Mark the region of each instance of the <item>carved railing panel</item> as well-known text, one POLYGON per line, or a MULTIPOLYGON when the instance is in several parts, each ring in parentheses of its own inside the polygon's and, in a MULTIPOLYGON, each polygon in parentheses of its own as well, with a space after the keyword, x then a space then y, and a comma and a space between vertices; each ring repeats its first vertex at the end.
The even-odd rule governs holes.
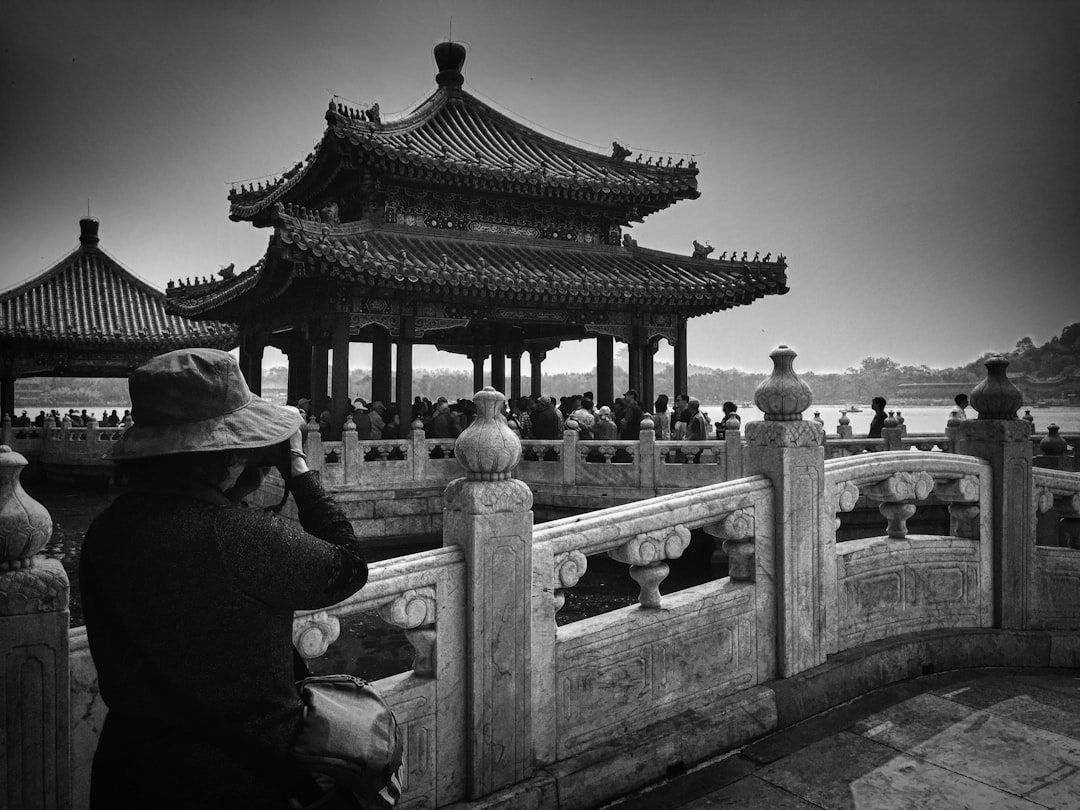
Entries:
POLYGON ((1031 626, 1035 628, 1068 629, 1080 627, 1080 518, 1080 473, 1037 468, 1033 471, 1034 499, 1037 541, 1032 566, 1031 626))
POLYGON ((559 756, 576 754, 619 729, 647 724, 653 711, 667 712, 717 698, 776 676, 776 612, 772 550, 773 500, 770 483, 761 476, 684 492, 537 526, 534 530, 534 546, 551 549, 554 562, 555 604, 561 605, 562 591, 574 587, 586 569, 588 556, 601 553, 633 567, 640 589, 639 604, 564 625, 556 630, 556 742, 559 756), (736 552, 735 575, 661 596, 658 589, 668 567, 666 561, 683 555, 693 529, 699 528, 730 538, 748 553, 736 552))
MULTIPOLYGON (((465 701, 460 689, 465 664, 463 554, 456 546, 371 564, 368 584, 355 595, 329 609, 298 612, 294 619, 294 641, 304 657, 312 659, 342 643, 351 621, 375 614, 379 620, 364 625, 375 632, 381 624, 385 633, 401 629, 414 651, 412 670, 374 682, 395 711, 405 737, 406 771, 403 782, 405 807, 438 806, 465 797, 463 738, 465 701), (439 648, 451 652, 440 656, 439 648)), ((365 672, 351 672, 364 678, 365 672)))
POLYGON ((877 503, 887 522, 885 536, 854 540, 833 546, 836 557, 835 581, 830 590, 835 593, 836 607, 831 620, 831 648, 840 650, 913 630, 949 627, 991 626, 992 546, 989 521, 990 476, 988 465, 969 457, 899 451, 826 461, 827 484, 836 514, 852 511, 859 502, 877 503), (909 535, 906 522, 931 496, 950 505, 950 535, 909 535))

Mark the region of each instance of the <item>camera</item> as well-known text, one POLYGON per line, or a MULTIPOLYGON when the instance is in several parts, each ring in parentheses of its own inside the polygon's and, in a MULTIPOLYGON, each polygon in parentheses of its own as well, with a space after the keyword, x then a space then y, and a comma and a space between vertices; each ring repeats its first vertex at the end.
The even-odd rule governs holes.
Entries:
POLYGON ((288 467, 290 443, 287 439, 277 444, 251 451, 251 459, 248 464, 249 467, 270 468, 279 468, 288 467))

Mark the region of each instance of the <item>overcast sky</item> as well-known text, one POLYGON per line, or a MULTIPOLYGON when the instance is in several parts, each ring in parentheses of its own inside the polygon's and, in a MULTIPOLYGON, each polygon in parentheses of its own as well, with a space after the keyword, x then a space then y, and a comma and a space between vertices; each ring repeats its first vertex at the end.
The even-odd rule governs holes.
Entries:
MULTIPOLYGON (((64 2, 8 0, 0 21, 0 288, 34 277, 77 245, 78 219, 89 209, 101 222, 102 248, 159 289, 175 278, 209 275, 231 262, 244 269, 261 257, 270 233, 228 220, 227 183, 277 173, 301 159, 321 136, 331 93, 360 105, 378 100, 385 115, 410 108, 434 88, 433 45, 450 35, 467 45, 466 89, 525 122, 608 153, 613 139, 635 148, 698 155, 700 200, 679 203, 630 231, 642 246, 689 254, 694 238, 725 251, 785 253, 790 293, 690 322, 690 363, 765 371, 769 352, 782 342, 796 349, 801 370, 841 370, 871 355, 887 355, 904 364, 958 365, 1029 336, 1040 344, 1080 317, 1080 2, 978 0, 971 2, 493 2, 64 2)), ((586 370, 596 363, 591 340, 550 353, 546 369, 586 370)), ((451 354, 418 354, 417 366, 469 367, 451 354)), ((352 363, 366 366, 368 354, 356 348, 352 363)), ((663 344, 657 360, 670 363, 671 349, 663 344)))

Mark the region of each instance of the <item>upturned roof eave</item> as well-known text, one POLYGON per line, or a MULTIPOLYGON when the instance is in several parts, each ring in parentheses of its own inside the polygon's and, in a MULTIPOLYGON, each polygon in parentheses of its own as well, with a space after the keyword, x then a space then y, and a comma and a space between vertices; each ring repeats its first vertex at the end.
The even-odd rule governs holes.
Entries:
POLYGON ((170 299, 170 310, 179 314, 235 321, 240 310, 236 299, 244 299, 246 308, 275 298, 295 282, 297 271, 305 278, 320 276, 423 296, 441 295, 503 297, 508 301, 561 301, 595 305, 675 307, 701 314, 750 303, 766 295, 787 293, 785 261, 758 263, 724 262, 640 248, 538 245, 520 240, 438 236, 388 228, 359 231, 314 223, 299 229, 295 218, 281 215, 262 267, 252 269, 257 274, 243 287, 238 279, 200 296, 170 299), (425 249, 410 257, 390 258, 391 243, 425 249), (648 280, 652 272, 683 280, 673 286, 650 287, 648 280), (587 288, 579 281, 591 273, 595 284, 587 288), (623 270, 634 278, 631 285, 621 284, 623 270), (323 267, 315 275, 298 267, 323 267), (385 243, 368 254, 368 244, 385 243), (442 251, 441 271, 434 256, 442 251), (471 254, 480 255, 479 264, 472 263, 471 254))
POLYGON ((325 116, 327 124, 314 157, 295 174, 266 189, 262 196, 246 191, 244 201, 231 201, 229 217, 235 221, 257 221, 267 208, 310 180, 311 176, 326 169, 329 162, 339 160, 334 150, 326 148, 331 138, 349 143, 358 155, 376 153, 396 164, 417 167, 469 183, 498 179, 516 185, 518 193, 541 196, 557 195, 567 190, 584 194, 599 193, 607 197, 611 204, 642 203, 658 212, 683 199, 698 199, 696 167, 683 169, 632 164, 640 178, 614 177, 605 188, 603 178, 554 175, 550 177, 506 166, 471 165, 468 161, 450 160, 386 143, 379 136, 398 137, 421 131, 452 101, 458 101, 477 115, 504 129, 515 133, 538 151, 546 150, 592 167, 593 172, 605 176, 609 172, 625 174, 628 163, 560 141, 514 120, 460 88, 439 87, 404 118, 385 124, 353 120, 336 111, 333 102, 325 116))

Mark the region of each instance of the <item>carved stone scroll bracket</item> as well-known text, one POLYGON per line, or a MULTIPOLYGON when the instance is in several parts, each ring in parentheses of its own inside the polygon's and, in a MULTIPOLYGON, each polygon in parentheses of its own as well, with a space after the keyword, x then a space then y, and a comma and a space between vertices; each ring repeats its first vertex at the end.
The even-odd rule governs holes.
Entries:
POLYGON ((950 535, 975 540, 979 540, 979 519, 981 512, 980 507, 976 504, 957 502, 949 503, 948 509, 950 517, 950 535))
POLYGON ((1036 487, 1033 496, 1033 504, 1037 513, 1041 514, 1050 511, 1054 505, 1054 494, 1049 488, 1043 487, 1036 487))
POLYGON ((434 587, 423 587, 416 589, 411 589, 403 593, 390 602, 379 607, 378 611, 380 618, 387 623, 406 630, 434 624, 436 612, 436 599, 434 587))
POLYGON ((293 633, 293 643, 303 658, 309 659, 317 658, 326 653, 329 647, 340 636, 340 627, 338 619, 327 612, 324 611, 308 615, 299 621, 294 622, 293 633))
POLYGON ((836 515, 835 522, 835 527, 838 531, 842 522, 838 513, 845 512, 851 512, 856 506, 860 493, 859 488, 854 484, 850 482, 842 482, 836 487, 835 506, 834 511, 836 515))
POLYGON ((911 518, 917 510, 914 504, 890 502, 879 504, 879 510, 888 522, 887 534, 890 539, 905 539, 908 533, 907 520, 911 518))
POLYGON ((717 562, 722 550, 727 556, 729 576, 732 581, 755 581, 756 556, 754 543, 756 532, 754 513, 752 509, 741 509, 727 515, 718 523, 705 527, 705 532, 721 541, 714 550, 712 562, 717 562))
POLYGON ((574 587, 587 570, 587 557, 577 549, 569 552, 560 553, 554 558, 555 578, 556 587, 554 594, 555 615, 565 604, 565 589, 574 587))
POLYGON ((981 511, 978 503, 981 493, 981 488, 978 476, 972 475, 964 475, 958 478, 935 482, 935 493, 944 501, 949 502, 948 510, 950 517, 950 535, 975 540, 979 539, 980 526, 979 521, 981 511))
POLYGON ((390 602, 378 607, 378 613, 381 619, 389 624, 403 629, 407 639, 414 648, 413 673, 420 677, 434 677, 436 662, 436 632, 434 626, 436 618, 436 596, 434 587, 427 586, 406 591, 390 602))
POLYGON ((894 474, 883 480, 862 486, 861 493, 869 500, 880 503, 925 500, 934 489, 934 481, 931 475, 925 471, 915 473, 903 471, 894 474))
POLYGON ((934 488, 935 493, 943 500, 955 503, 975 503, 979 501, 981 492, 979 478, 974 475, 964 475, 959 478, 936 482, 934 488))
POLYGON ((1054 496, 1051 489, 1044 487, 1034 486, 1032 496, 1031 531, 1037 534, 1039 518, 1039 515, 1048 513, 1054 507, 1054 496))
POLYGON ((658 586, 667 576, 670 570, 664 560, 679 558, 690 542, 690 531, 684 526, 679 525, 639 534, 619 547, 608 552, 610 558, 631 565, 630 575, 640 586, 639 604, 646 608, 658 608, 662 605, 658 586))

